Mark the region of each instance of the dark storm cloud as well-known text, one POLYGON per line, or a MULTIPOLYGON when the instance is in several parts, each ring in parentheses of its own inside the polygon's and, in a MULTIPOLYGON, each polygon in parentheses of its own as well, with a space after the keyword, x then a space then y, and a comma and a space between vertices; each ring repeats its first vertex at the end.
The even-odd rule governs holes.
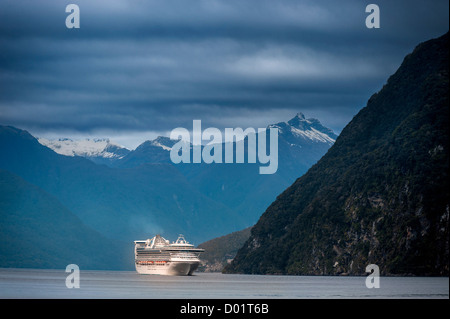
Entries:
POLYGON ((338 132, 383 84, 417 43, 445 33, 448 28, 448 1, 375 1, 381 9, 381 29, 371 31, 365 27, 365 2, 351 1, 196 0, 188 1, 75 1, 81 10, 81 28, 77 30, 65 28, 65 1, 10 1, 0 0, 0 122, 40 132, 63 130, 81 133, 99 131, 134 132, 145 131, 166 132, 178 126, 191 127, 193 119, 202 119, 205 125, 219 127, 262 126, 287 119, 299 111, 319 118, 338 132))

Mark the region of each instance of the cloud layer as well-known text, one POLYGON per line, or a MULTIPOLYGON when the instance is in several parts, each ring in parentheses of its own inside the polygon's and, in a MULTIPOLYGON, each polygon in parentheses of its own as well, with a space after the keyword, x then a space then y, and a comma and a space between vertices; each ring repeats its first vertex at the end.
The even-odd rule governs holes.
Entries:
POLYGON ((365 28, 365 3, 360 1, 230 0, 76 1, 80 8, 80 29, 66 29, 65 24, 65 2, 45 1, 18 1, 0 0, 0 123, 18 126, 42 135, 63 132, 75 135, 104 134, 139 136, 167 132, 176 127, 192 127, 192 119, 201 119, 205 126, 226 127, 264 127, 268 124, 287 120, 300 110, 310 117, 318 117, 326 125, 338 131, 363 107, 371 94, 379 90, 389 75, 393 73, 407 54, 420 42, 448 32, 448 1, 378 1, 381 13, 381 29, 365 28))

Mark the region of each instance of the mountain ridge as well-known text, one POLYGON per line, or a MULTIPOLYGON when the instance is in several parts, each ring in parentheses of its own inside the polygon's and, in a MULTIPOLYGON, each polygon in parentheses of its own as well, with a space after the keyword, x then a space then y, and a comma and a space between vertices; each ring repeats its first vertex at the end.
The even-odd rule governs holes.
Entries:
POLYGON ((449 160, 448 33, 441 37, 419 44, 413 52, 406 56, 401 66, 388 80, 384 87, 370 98, 365 106, 343 130, 334 144, 322 158, 282 193, 267 209, 253 228, 250 237, 239 251, 232 263, 225 268, 225 273, 273 273, 303 275, 336 275, 340 274, 363 275, 368 264, 373 263, 378 265, 382 274, 448 275, 449 188, 448 177, 449 160))
MULTIPOLYGON (((74 140, 70 138, 49 139, 36 137, 41 144, 51 149, 59 154, 69 156, 80 156, 101 164, 105 164, 112 167, 125 167, 129 168, 146 163, 170 163, 169 152, 173 146, 177 141, 165 136, 159 136, 152 140, 147 140, 138 145, 135 150, 130 150, 113 142, 108 138, 102 138, 74 140), (140 160, 135 158, 140 156, 140 160)), ((299 112, 294 117, 287 121, 274 124, 269 124, 265 129, 274 128, 278 128, 282 135, 285 131, 290 135, 288 139, 294 139, 300 137, 305 141, 322 142, 332 145, 338 136, 332 130, 322 125, 318 119, 312 118, 307 119, 303 113, 299 112)), ((297 144, 294 140, 291 146, 297 144)))
POLYGON ((112 242, 85 225, 71 212, 54 197, 38 187, 29 183, 11 172, 0 169, 0 230, 0 239, 2 243, 0 247, 0 267, 51 268, 63 268, 68 264, 76 262, 82 269, 95 269, 101 267, 105 269, 116 269, 131 268, 132 264, 129 260, 133 254, 127 253, 126 244, 118 241, 112 242))
POLYGON ((103 138, 75 140, 68 138, 49 139, 36 137, 39 143, 51 149, 60 155, 71 156, 78 156, 86 158, 97 164, 102 164, 111 165, 114 161, 122 158, 128 154, 130 150, 113 142, 111 142, 109 138, 103 138))
POLYGON ((73 157, 60 155, 42 145, 26 131, 9 127, 0 127, 0 148, 2 152, 0 159, 0 168, 10 171, 54 196, 81 219, 86 224, 108 238, 118 238, 125 241, 135 240, 134 236, 144 237, 149 233, 165 230, 170 238, 182 231, 193 240, 204 240, 220 232, 219 227, 232 231, 237 227, 245 227, 240 218, 222 204, 216 203, 192 188, 181 173, 170 164, 147 164, 138 168, 116 169, 103 165, 98 165, 87 159, 77 156, 73 157), (193 231, 193 227, 202 220, 202 227, 199 223, 200 235, 193 231), (183 214, 183 218, 174 223, 173 214, 183 214), (209 214, 210 210, 218 212, 213 215, 209 214), (228 221, 225 216, 234 216, 228 221), (213 224, 201 231, 209 223, 213 224))
MULTIPOLYGON (((176 142, 164 137, 159 137, 151 141, 147 141, 135 150, 135 154, 143 151, 140 163, 129 163, 123 167, 110 167, 81 156, 67 156, 59 154, 44 145, 26 131, 9 126, 0 126, 0 169, 8 171, 41 190, 56 200, 88 227, 111 241, 131 242, 141 238, 150 238, 155 232, 171 238, 180 233, 185 234, 191 242, 198 243, 248 227, 254 224, 262 211, 288 183, 283 175, 264 176, 259 174, 257 164, 189 165, 178 166, 168 162, 169 148, 176 142), (150 156, 156 156, 151 151, 156 150, 166 157, 150 162, 145 159, 145 150, 150 150, 150 156)), ((95 147, 89 149, 93 152, 103 152, 110 143, 107 139, 91 140, 95 147)), ((289 178, 294 179, 297 173, 293 176, 291 171, 287 171, 289 178)), ((319 151, 311 157, 318 158, 319 151)), ((60 141, 71 143, 69 139, 60 141)))

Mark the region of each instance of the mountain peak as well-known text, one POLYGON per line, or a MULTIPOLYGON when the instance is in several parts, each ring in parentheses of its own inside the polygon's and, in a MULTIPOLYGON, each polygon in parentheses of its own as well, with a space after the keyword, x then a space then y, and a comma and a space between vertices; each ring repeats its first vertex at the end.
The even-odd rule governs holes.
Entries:
POLYGON ((130 151, 110 141, 109 138, 98 138, 90 139, 88 138, 80 140, 73 140, 69 138, 60 138, 55 140, 43 138, 37 138, 39 143, 51 149, 57 153, 62 155, 69 156, 96 157, 112 158, 116 157, 120 158, 130 151))
POLYGON ((296 118, 301 119, 305 119, 305 115, 301 112, 298 112, 295 117, 296 118))
POLYGON ((292 119, 287 122, 282 122, 268 126, 278 128, 281 133, 286 135, 292 135, 296 138, 301 138, 305 140, 309 140, 315 142, 322 142, 330 144, 334 143, 337 137, 337 135, 330 129, 322 125, 318 119, 312 118, 306 119, 305 115, 301 112, 299 112, 292 119))
POLYGON ((175 143, 175 141, 170 139, 169 137, 159 136, 157 138, 150 142, 151 144, 151 145, 160 147, 165 150, 170 151, 172 147, 175 143))
POLYGON ((306 119, 305 115, 302 113, 300 112, 296 114, 296 116, 289 120, 287 123, 292 126, 299 128, 308 127, 310 123, 312 120, 317 121, 319 120, 314 119, 306 119))

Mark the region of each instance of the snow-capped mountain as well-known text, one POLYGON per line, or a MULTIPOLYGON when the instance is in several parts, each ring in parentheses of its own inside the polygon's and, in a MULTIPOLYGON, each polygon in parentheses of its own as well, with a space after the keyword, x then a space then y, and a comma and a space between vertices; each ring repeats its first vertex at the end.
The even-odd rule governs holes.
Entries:
MULTIPOLYGON (((299 112, 293 118, 288 121, 269 125, 268 128, 278 128, 279 156, 281 161, 285 162, 285 166, 292 167, 292 170, 298 171, 296 167, 308 167, 322 156, 335 141, 337 136, 332 130, 322 125, 318 119, 310 118, 306 118, 303 113, 299 112)), ((146 141, 128 154, 122 159, 116 161, 112 166, 119 167, 135 167, 145 163, 171 163, 170 158, 170 150, 177 141, 171 139, 167 137, 160 136, 155 139, 146 141)))
POLYGON ((299 112, 296 116, 287 122, 282 122, 275 124, 269 125, 269 128, 278 128, 279 132, 279 135, 283 136, 286 139, 303 140, 309 142, 321 143, 325 143, 331 145, 336 141, 337 135, 330 129, 325 127, 321 124, 319 120, 312 118, 306 119, 303 113, 299 112))
MULTIPOLYGON (((40 138, 39 142, 25 131, 8 127, 0 128, 0 167, 20 176, 53 195, 65 205, 85 223, 105 236, 127 241, 135 237, 138 231, 143 234, 161 229, 180 229, 184 232, 192 232, 202 240, 241 229, 256 223, 262 213, 276 198, 285 189, 303 174, 325 154, 336 136, 314 119, 306 119, 301 113, 286 122, 271 124, 280 130, 278 136, 278 169, 276 173, 268 175, 259 174, 260 163, 209 164, 205 163, 173 164, 170 158, 170 151, 177 141, 162 137, 146 141, 130 152, 107 139, 93 139, 85 140, 63 139, 52 140, 40 138), (88 161, 108 165, 95 165, 88 161)), ((247 143, 245 139, 238 142, 247 143)))
POLYGON ((92 139, 74 140, 67 138, 62 138, 53 140, 44 138, 37 138, 39 143, 51 149, 59 154, 67 156, 79 156, 87 158, 97 163, 107 164, 112 161, 117 160, 122 158, 131 151, 115 143, 111 142, 108 138, 100 139, 92 139))
MULTIPOLYGON (((164 136, 160 136, 153 140, 148 140, 139 145, 136 149, 131 151, 123 147, 112 142, 108 138, 102 139, 93 139, 75 140, 64 138, 53 140, 42 138, 37 138, 41 144, 50 148, 60 154, 68 156, 81 156, 89 159, 97 163, 104 164, 114 167, 135 167, 147 163, 171 163, 170 158, 170 150, 177 141, 164 136)), ((337 135, 330 129, 322 125, 319 120, 312 118, 306 118, 303 113, 299 112, 293 118, 288 121, 269 125, 268 128, 278 128, 279 152, 281 163, 285 162, 285 166, 290 167, 297 172, 296 166, 308 167, 323 155, 330 146, 335 142, 337 135)))
POLYGON ((121 159, 116 161, 112 166, 119 167, 135 167, 147 163, 170 163, 170 151, 175 143, 178 141, 172 140, 168 137, 160 136, 153 140, 148 140, 139 145, 136 149, 132 151, 121 159))
POLYGON ((177 141, 173 140, 170 139, 170 138, 162 136, 160 136, 155 139, 151 141, 149 141, 152 146, 159 147, 163 149, 164 150, 169 151, 171 150, 173 146, 177 141))

